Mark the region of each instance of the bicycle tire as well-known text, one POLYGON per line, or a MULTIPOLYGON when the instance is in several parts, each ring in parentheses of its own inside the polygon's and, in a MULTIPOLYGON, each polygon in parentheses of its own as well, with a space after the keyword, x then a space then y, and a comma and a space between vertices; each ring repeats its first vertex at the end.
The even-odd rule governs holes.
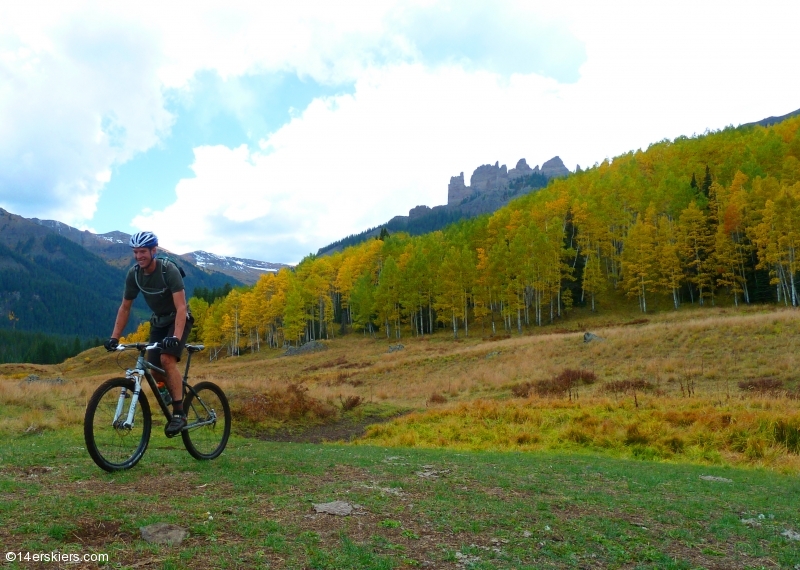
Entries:
MULTIPOLYGON (((132 396, 135 385, 133 380, 121 377, 108 380, 100 385, 91 398, 87 406, 84 421, 84 437, 89 454, 96 464, 105 471, 111 472, 133 468, 144 455, 149 443, 152 419, 149 403, 143 392, 139 394, 133 425, 130 429, 114 427, 112 424, 121 390, 125 387, 132 396)), ((123 415, 127 415, 129 399, 126 397, 123 415)))
POLYGON ((188 427, 181 432, 183 442, 188 452, 195 458, 199 460, 209 460, 218 457, 224 450, 230 435, 231 425, 231 414, 228 401, 222 389, 212 382, 204 381, 194 386, 194 392, 187 391, 184 401, 184 409, 187 415, 188 427), (206 408, 216 411, 217 418, 214 423, 198 427, 192 428, 193 423, 206 420, 208 416, 206 408), (200 401, 198 403, 195 392, 200 401))

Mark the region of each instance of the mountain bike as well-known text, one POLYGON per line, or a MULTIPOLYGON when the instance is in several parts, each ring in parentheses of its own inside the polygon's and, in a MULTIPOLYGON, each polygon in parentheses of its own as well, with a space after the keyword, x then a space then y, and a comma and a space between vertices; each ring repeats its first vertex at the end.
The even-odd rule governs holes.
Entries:
MULTIPOLYGON (((134 368, 126 370, 125 377, 112 378, 100 385, 88 402, 84 420, 84 435, 88 453, 99 467, 110 472, 129 469, 136 465, 145 453, 150 439, 152 421, 150 403, 142 390, 143 378, 150 387, 167 421, 171 418, 168 391, 162 394, 150 370, 164 374, 164 370, 147 361, 145 355, 148 350, 159 348, 160 344, 133 343, 118 345, 117 350, 139 350, 139 355, 134 368)), ((184 409, 187 416, 187 425, 181 432, 183 443, 189 453, 198 460, 209 460, 218 457, 225 449, 231 430, 231 414, 228 400, 221 388, 212 382, 204 381, 193 386, 188 383, 188 374, 192 355, 205 347, 186 344, 188 354, 183 380, 184 409)))

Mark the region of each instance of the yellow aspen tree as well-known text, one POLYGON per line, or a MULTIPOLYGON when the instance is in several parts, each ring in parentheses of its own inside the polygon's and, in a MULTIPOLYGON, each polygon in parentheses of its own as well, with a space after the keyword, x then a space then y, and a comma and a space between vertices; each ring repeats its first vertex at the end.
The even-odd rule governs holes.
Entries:
MULTIPOLYGON (((711 237, 708 233, 708 226, 706 214, 697 205, 693 200, 681 213, 678 223, 679 233, 679 249, 685 270, 687 275, 686 280, 697 288, 698 292, 700 305, 704 305, 704 300, 712 295, 713 281, 709 265, 709 258, 712 250, 711 237)), ((694 295, 691 287, 690 294, 694 295)))
POLYGON ((770 269, 771 284, 776 286, 778 302, 782 302, 786 305, 797 306, 799 302, 797 289, 798 253, 800 246, 800 182, 790 187, 782 186, 775 201, 767 200, 762 215, 761 221, 752 231, 757 247, 759 263, 756 267, 770 269))
POLYGON ((477 261, 476 264, 476 282, 473 291, 473 312, 476 319, 480 319, 482 331, 484 330, 486 316, 490 314, 491 298, 491 287, 489 269, 489 258, 484 247, 479 247, 476 252, 477 261))
POLYGON ((582 256, 584 269, 581 281, 581 301, 584 302, 588 296, 592 312, 596 311, 597 298, 607 289, 607 281, 602 262, 604 256, 609 254, 608 240, 606 238, 608 224, 602 221, 599 214, 596 210, 591 210, 587 202, 577 202, 572 206, 573 222, 577 228, 578 255, 582 256))
MULTIPOLYGON (((469 276, 468 259, 463 250, 452 244, 445 254, 439 269, 435 305, 439 321, 443 323, 450 321, 452 325, 454 338, 458 338, 458 319, 467 320, 466 312, 468 299, 469 276)), ((469 330, 466 324, 464 329, 469 330)))
POLYGON ((739 266, 736 256, 736 251, 735 246, 730 237, 723 231, 722 226, 719 226, 715 236, 715 247, 714 266, 716 273, 716 285, 719 287, 728 287, 734 298, 734 305, 738 307, 739 301, 739 295, 743 292, 737 272, 739 266))
POLYGON ((229 345, 229 354, 239 356, 241 347, 241 334, 242 326, 241 319, 242 295, 238 290, 234 289, 225 298, 222 304, 224 313, 222 323, 223 338, 229 345))
POLYGON ((400 273, 400 303, 403 310, 403 317, 409 322, 414 335, 424 335, 424 330, 422 323, 422 306, 425 298, 423 289, 424 261, 421 255, 420 240, 415 240, 407 243, 402 253, 398 259, 398 266, 400 273))
POLYGON ((302 344, 303 333, 307 325, 307 316, 304 296, 301 288, 301 284, 294 279, 287 292, 282 321, 283 334, 286 341, 290 343, 294 342, 296 347, 302 344))
POLYGON ((745 303, 750 303, 746 272, 747 261, 751 254, 752 248, 745 238, 746 234, 745 224, 747 201, 747 193, 744 188, 749 178, 738 170, 728 192, 727 201, 720 220, 720 224, 724 230, 725 234, 729 236, 734 246, 733 261, 736 265, 735 270, 735 278, 741 289, 745 303))
POLYGON ((150 321, 144 321, 138 325, 136 330, 128 335, 120 338, 119 342, 124 344, 129 343, 135 343, 146 342, 149 340, 150 330, 150 321))
POLYGON ((223 299, 217 299, 208 309, 203 320, 202 337, 202 342, 209 350, 209 359, 212 360, 216 358, 224 344, 222 327, 223 307, 222 303, 223 299))
POLYGON ((375 301, 375 310, 381 323, 385 327, 387 338, 391 338, 391 328, 394 327, 395 337, 399 339, 401 335, 400 328, 400 288, 399 284, 400 276, 399 269, 396 262, 393 257, 389 257, 384 260, 379 277, 378 284, 374 297, 375 301))
POLYGON ((191 297, 188 302, 189 307, 194 319, 194 324, 188 338, 188 342, 193 343, 202 342, 203 334, 203 330, 209 306, 209 303, 204 299, 197 297, 191 297))
POLYGON ((258 351, 260 346, 260 336, 259 327, 260 323, 259 314, 259 301, 254 289, 252 289, 241 294, 241 312, 240 316, 241 330, 247 334, 247 339, 246 343, 252 352, 258 351))
POLYGON ((647 313, 647 292, 652 290, 657 277, 655 230, 653 222, 654 212, 652 205, 644 214, 639 216, 629 230, 622 253, 622 286, 627 296, 637 297, 641 311, 647 313))
POLYGON ((656 235, 657 283, 657 289, 666 294, 671 296, 675 311, 679 308, 680 302, 679 290, 684 277, 679 252, 678 239, 674 222, 667 216, 659 216, 656 235))
POLYGON ((366 272, 358 278, 352 287, 350 297, 350 306, 352 322, 353 327, 357 330, 363 330, 365 335, 374 333, 374 326, 373 313, 375 305, 374 292, 375 294, 375 287, 372 276, 366 272))

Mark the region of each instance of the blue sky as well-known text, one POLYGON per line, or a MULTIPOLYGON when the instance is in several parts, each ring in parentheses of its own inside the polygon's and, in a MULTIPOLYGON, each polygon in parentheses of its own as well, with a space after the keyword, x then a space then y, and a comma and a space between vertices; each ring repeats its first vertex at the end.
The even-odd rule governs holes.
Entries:
POLYGON ((170 132, 156 145, 112 169, 111 178, 100 195, 94 217, 96 229, 101 232, 116 230, 131 232, 135 230, 131 225, 132 213, 138 213, 145 203, 152 210, 163 209, 175 200, 175 187, 181 179, 192 177, 193 148, 209 145, 239 146, 244 143, 253 148, 257 148, 259 140, 289 121, 297 109, 303 109, 316 98, 347 92, 351 85, 323 86, 310 79, 303 80, 296 75, 284 72, 236 77, 224 80, 214 71, 202 70, 192 78, 190 91, 171 93, 165 106, 175 119, 170 132), (233 98, 238 104, 230 104, 233 98))
POLYGON ((513 166, 520 157, 535 166, 558 154, 572 170, 658 141, 787 113, 800 107, 800 78, 795 27, 800 11, 796 3, 596 2, 355 1, 339 4, 318 1, 296 2, 289 6, 243 0, 224 4, 60 2, 3 3, 0 7, 0 207, 24 216, 54 219, 96 232, 154 230, 168 249, 180 253, 201 249, 220 254, 292 263, 332 241, 383 222, 419 204, 445 204, 449 177, 495 161, 513 166))

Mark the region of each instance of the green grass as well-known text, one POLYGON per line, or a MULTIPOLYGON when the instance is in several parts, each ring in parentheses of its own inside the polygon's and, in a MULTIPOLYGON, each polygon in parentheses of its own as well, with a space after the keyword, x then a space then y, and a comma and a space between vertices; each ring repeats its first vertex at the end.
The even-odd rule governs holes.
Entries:
POLYGON ((233 438, 223 456, 212 462, 195 462, 179 443, 155 433, 141 463, 131 471, 109 475, 96 468, 86 453, 78 430, 6 438, 0 452, 0 544, 16 552, 108 553, 109 567, 186 568, 409 568, 431 563, 440 568, 796 568, 800 563, 800 544, 780 535, 787 529, 800 531, 800 481, 797 477, 761 470, 656 463, 583 455, 470 452, 360 446, 288 444, 233 438), (191 536, 178 547, 150 546, 140 539, 139 527, 162 520, 188 527, 191 536), (360 506, 348 518, 314 513, 312 504, 341 499, 360 506), (733 482, 701 480, 702 474, 722 477, 733 482), (752 527, 741 520, 755 519, 752 527))

